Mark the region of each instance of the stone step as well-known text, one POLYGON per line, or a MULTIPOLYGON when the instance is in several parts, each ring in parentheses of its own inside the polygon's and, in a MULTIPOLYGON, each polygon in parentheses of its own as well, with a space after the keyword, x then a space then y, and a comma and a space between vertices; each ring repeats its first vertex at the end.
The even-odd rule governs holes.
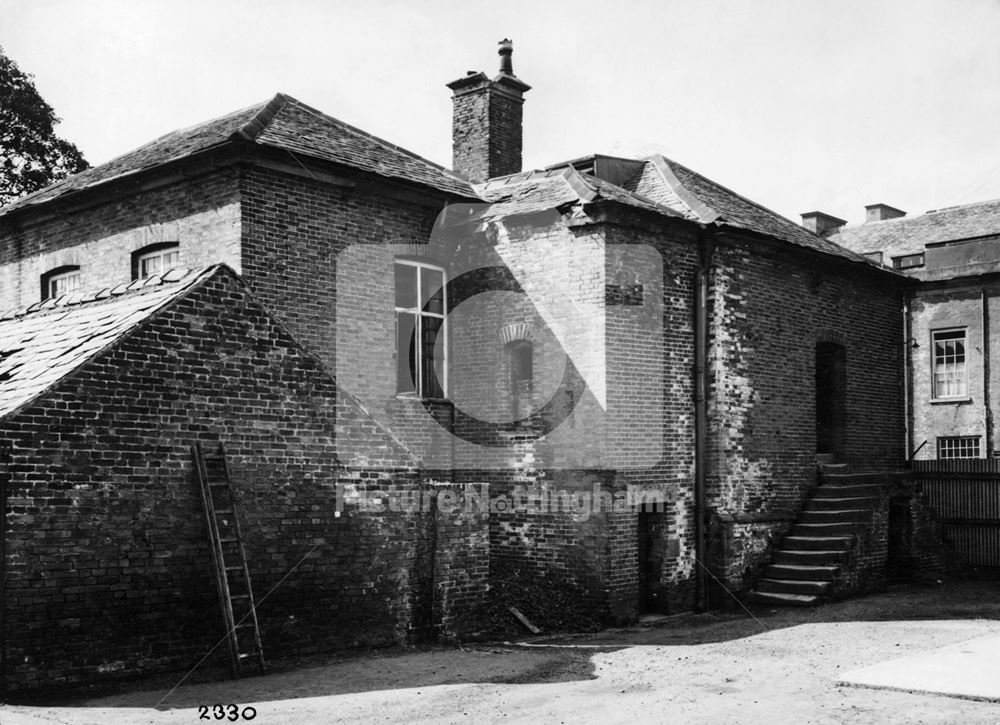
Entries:
POLYGON ((754 591, 773 593, 810 594, 819 596, 827 592, 833 586, 827 581, 793 580, 764 578, 757 581, 754 591))
POLYGON ((764 576, 769 579, 788 580, 832 581, 840 571, 840 566, 822 566, 779 564, 771 564, 764 569, 764 576))
POLYGON ((862 523, 872 521, 872 511, 869 509, 822 509, 820 510, 807 510, 802 512, 799 518, 799 522, 804 524, 815 523, 824 523, 855 522, 862 523))
POLYGON ((775 552, 772 560, 774 564, 811 565, 843 565, 847 563, 849 556, 848 550, 780 550, 775 552))
POLYGON ((817 462, 817 467, 820 472, 824 474, 844 474, 848 473, 848 465, 843 463, 831 463, 817 462))
POLYGON ((882 487, 875 485, 851 485, 829 484, 824 483, 820 485, 813 491, 813 499, 866 497, 867 498, 877 498, 881 495, 882 487))
POLYGON ((837 485, 869 485, 882 486, 886 484, 887 480, 887 474, 883 472, 859 472, 845 473, 838 472, 834 473, 825 473, 821 475, 821 480, 823 484, 837 485))
POLYGON ((879 498, 874 497, 813 498, 807 503, 806 510, 830 510, 861 509, 872 510, 878 503, 879 498))
POLYGON ((836 522, 832 523, 797 523, 793 525, 790 533, 794 536, 821 536, 854 535, 866 525, 864 523, 846 522, 836 522))
POLYGON ((751 592, 747 598, 753 603, 765 605, 802 606, 814 606, 820 603, 820 597, 815 595, 772 592, 751 592))
POLYGON ((835 550, 846 551, 850 548, 853 538, 852 536, 822 536, 814 535, 800 536, 792 535, 784 537, 781 546, 783 550, 835 550))

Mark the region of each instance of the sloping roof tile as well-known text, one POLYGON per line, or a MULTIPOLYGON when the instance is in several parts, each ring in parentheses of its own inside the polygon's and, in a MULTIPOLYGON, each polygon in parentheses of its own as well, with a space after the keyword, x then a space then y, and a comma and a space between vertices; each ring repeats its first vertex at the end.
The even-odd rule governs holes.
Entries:
POLYGON ((51 306, 0 317, 0 417, 8 415, 46 390, 159 310, 220 269, 217 265, 198 272, 173 273, 171 282, 151 278, 138 290, 88 294, 71 305, 68 297, 54 299, 51 306))
POLYGON ((961 240, 1000 234, 1000 199, 930 211, 917 217, 904 217, 843 228, 831 238, 838 243, 859 253, 882 252, 887 262, 891 257, 922 252, 927 244, 961 240))
POLYGON ((15 210, 47 202, 81 190, 160 166, 200 152, 206 151, 236 139, 337 163, 392 179, 418 184, 465 198, 476 198, 472 186, 456 174, 421 157, 324 114, 284 94, 277 94, 273 99, 189 128, 174 131, 106 163, 86 170, 15 201, 0 209, 0 216, 15 210))

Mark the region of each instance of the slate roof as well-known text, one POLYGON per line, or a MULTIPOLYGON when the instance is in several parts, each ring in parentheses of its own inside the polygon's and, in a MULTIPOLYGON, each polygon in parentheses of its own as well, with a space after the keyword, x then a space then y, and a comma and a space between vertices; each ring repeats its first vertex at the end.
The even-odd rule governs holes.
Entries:
POLYGON ((610 200, 632 207, 673 217, 682 217, 679 213, 657 202, 588 174, 584 174, 570 166, 525 172, 494 179, 476 185, 476 189, 483 199, 492 203, 488 215, 493 217, 523 215, 560 207, 566 204, 589 203, 601 200, 610 200))
POLYGON ((0 315, 0 419, 32 400, 165 306, 220 270, 221 266, 217 265, 197 272, 179 269, 127 284, 86 294, 72 294, 33 305, 26 310, 0 315))
POLYGON ((15 201, 0 209, 0 216, 15 210, 44 203, 71 193, 133 175, 197 153, 208 151, 234 141, 242 141, 337 163, 392 179, 421 185, 464 198, 476 198, 471 185, 456 174, 421 157, 318 111, 289 96, 279 93, 273 99, 195 126, 170 133, 106 163, 86 170, 15 201))
POLYGON ((894 256, 919 253, 929 244, 961 240, 1000 234, 1000 199, 934 210, 919 216, 897 218, 842 228, 832 239, 838 243, 860 253, 882 251, 886 264, 894 256))

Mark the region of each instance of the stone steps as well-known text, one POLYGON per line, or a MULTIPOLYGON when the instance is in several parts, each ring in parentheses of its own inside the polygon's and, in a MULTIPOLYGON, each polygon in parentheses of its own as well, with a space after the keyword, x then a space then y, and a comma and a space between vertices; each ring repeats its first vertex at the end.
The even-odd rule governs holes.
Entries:
POLYGON ((850 555, 846 549, 836 550, 796 550, 782 549, 775 552, 772 559, 773 564, 810 565, 830 565, 841 566, 846 564, 850 555))
POLYGON ((801 512, 799 522, 803 524, 822 523, 840 523, 844 522, 867 523, 872 520, 872 511, 863 509, 808 509, 801 512))
POLYGON ((784 538, 747 599, 758 604, 793 606, 813 606, 821 603, 835 591, 835 584, 852 560, 851 552, 862 529, 871 525, 874 509, 880 502, 882 473, 849 473, 846 465, 836 463, 831 455, 817 456, 820 482, 789 532, 784 538))
POLYGON ((782 593, 807 594, 819 596, 828 592, 833 583, 826 581, 819 581, 763 578, 758 581, 755 590, 770 593, 782 593))
POLYGON ((820 602, 820 597, 816 595, 756 591, 749 594, 748 599, 755 603, 765 605, 800 606, 814 606, 820 602))
POLYGON ((840 570, 840 566, 815 565, 771 564, 765 568, 764 575, 768 579, 787 580, 828 581, 833 581, 840 570))

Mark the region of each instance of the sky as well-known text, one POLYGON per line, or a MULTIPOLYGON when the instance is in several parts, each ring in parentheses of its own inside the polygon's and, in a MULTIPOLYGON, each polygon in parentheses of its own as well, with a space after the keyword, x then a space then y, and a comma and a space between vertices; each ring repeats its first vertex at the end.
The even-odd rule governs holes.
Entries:
POLYGON ((62 119, 57 133, 74 143, 97 165, 159 136, 268 99, 279 91, 445 166, 450 166, 450 92, 444 85, 471 70, 498 71, 497 42, 505 37, 514 40, 514 72, 531 87, 524 106, 524 164, 531 169, 597 152, 630 157, 661 153, 798 222, 801 212, 820 210, 854 223, 862 223, 866 204, 886 203, 915 215, 931 209, 1000 197, 1000 0, 581 0, 464 2, 439 0, 0 0, 0 47, 33 77, 40 93, 62 119))

